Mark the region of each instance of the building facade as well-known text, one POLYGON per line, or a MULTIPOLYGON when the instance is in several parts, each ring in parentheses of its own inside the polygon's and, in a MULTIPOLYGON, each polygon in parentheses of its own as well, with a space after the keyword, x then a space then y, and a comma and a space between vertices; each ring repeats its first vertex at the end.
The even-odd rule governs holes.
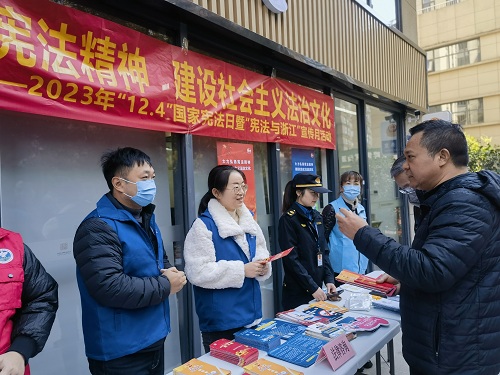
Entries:
MULTIPOLYGON (((427 110, 426 55, 416 44, 416 0, 394 1, 395 23, 391 27, 376 17, 378 1, 330 0, 288 0, 286 10, 273 9, 284 2, 253 0, 83 0, 50 2, 46 0, 5 0, 0 7, 0 225, 23 234, 24 239, 60 284, 60 310, 45 350, 30 362, 38 374, 88 374, 81 329, 81 312, 71 244, 78 225, 107 189, 98 161, 102 152, 127 145, 141 149, 152 157, 157 178, 156 215, 171 263, 183 268, 183 240, 196 216, 199 200, 205 194, 208 171, 220 162, 241 165, 254 184, 249 191, 257 218, 272 253, 278 252, 277 229, 284 186, 296 171, 311 170, 323 176, 323 183, 334 192, 320 197, 319 210, 338 195, 339 176, 347 170, 358 170, 365 178, 362 195, 370 223, 398 241, 408 242, 410 234, 409 212, 388 172, 393 161, 404 149, 407 128, 415 124, 415 112, 427 110), (237 156, 229 156, 220 150, 239 150, 237 156), (228 99, 232 91, 235 101, 228 99)), ((200 335, 190 286, 170 298, 172 329, 165 346, 167 372, 201 352, 200 335)), ((277 263, 272 279, 261 285, 265 318, 273 316, 280 308, 282 271, 277 263)))
POLYGON ((450 111, 454 122, 462 124, 466 133, 475 137, 488 137, 492 139, 492 144, 500 145, 500 2, 496 0, 438 0, 434 1, 420 0, 417 2, 418 18, 418 34, 419 44, 427 53, 429 112, 450 111))

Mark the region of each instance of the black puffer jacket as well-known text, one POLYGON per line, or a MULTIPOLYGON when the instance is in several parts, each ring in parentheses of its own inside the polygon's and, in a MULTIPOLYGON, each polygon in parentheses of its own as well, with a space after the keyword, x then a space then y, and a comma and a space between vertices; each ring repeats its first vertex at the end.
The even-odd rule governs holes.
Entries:
POLYGON ((24 279, 21 299, 22 303, 22 307, 17 311, 13 318, 12 342, 9 351, 15 351, 22 354, 26 361, 40 352, 43 348, 49 336, 56 314, 58 307, 58 285, 51 275, 47 273, 42 265, 32 252, 28 246, 24 245, 24 279))
POLYGON ((312 220, 309 220, 295 201, 289 210, 280 217, 279 224, 279 244, 282 251, 294 246, 293 251, 287 256, 283 258, 284 275, 282 304, 284 309, 290 309, 309 302, 313 298, 312 294, 325 283, 334 283, 334 277, 329 257, 329 249, 325 240, 321 215, 317 210, 312 209, 312 220), (323 266, 318 266, 318 251, 322 254, 323 266))
POLYGON ((376 229, 366 226, 357 232, 354 239, 356 247, 383 270, 401 281, 401 311, 403 338, 403 356, 410 366, 426 374, 498 375, 500 371, 500 176, 492 172, 484 171, 477 173, 466 173, 447 181, 421 197, 422 217, 411 248, 400 245, 382 234, 376 229))

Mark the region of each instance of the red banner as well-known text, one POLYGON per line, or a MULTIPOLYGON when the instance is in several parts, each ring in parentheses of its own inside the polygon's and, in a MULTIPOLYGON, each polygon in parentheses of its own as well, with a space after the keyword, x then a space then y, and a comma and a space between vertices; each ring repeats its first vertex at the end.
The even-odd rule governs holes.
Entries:
POLYGON ((254 214, 254 218, 256 219, 256 195, 255 184, 254 161, 253 145, 251 144, 221 142, 217 142, 217 151, 218 165, 222 164, 231 165, 240 170, 245 174, 248 190, 245 196, 244 202, 247 208, 254 214))
POLYGON ((277 142, 335 149, 334 114, 333 99, 319 92, 243 69, 190 51, 186 51, 107 20, 44 0, 2 0, 0 7, 0 108, 10 110, 138 128, 262 142, 277 142))

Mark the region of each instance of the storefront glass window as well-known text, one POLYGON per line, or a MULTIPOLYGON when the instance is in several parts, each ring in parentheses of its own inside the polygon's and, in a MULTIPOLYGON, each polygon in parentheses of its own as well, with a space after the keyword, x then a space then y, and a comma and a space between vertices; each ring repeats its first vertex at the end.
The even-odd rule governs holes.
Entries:
POLYGON ((401 214, 401 210, 397 187, 390 175, 390 169, 397 155, 397 134, 398 128, 392 113, 372 106, 366 106, 366 127, 368 162, 370 197, 370 203, 371 225, 380 229, 385 235, 393 238, 400 243, 402 239, 401 214))
POLYGON ((360 171, 359 160, 358 133, 357 128, 358 117, 357 116, 357 105, 347 101, 335 98, 335 122, 337 149, 339 161, 339 175, 344 172, 353 170, 360 171))

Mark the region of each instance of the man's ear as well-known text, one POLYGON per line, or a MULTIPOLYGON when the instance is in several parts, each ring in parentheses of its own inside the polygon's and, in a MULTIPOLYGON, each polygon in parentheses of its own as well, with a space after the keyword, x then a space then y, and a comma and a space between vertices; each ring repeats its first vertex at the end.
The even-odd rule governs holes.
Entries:
POLYGON ((112 185, 114 189, 114 190, 118 191, 123 192, 124 186, 123 188, 124 182, 124 181, 118 177, 116 175, 114 178, 113 176, 111 183, 112 181, 112 185))
POLYGON ((437 155, 439 159, 439 165, 442 166, 443 166, 449 162, 451 162, 451 156, 449 150, 445 148, 442 148, 437 155))

